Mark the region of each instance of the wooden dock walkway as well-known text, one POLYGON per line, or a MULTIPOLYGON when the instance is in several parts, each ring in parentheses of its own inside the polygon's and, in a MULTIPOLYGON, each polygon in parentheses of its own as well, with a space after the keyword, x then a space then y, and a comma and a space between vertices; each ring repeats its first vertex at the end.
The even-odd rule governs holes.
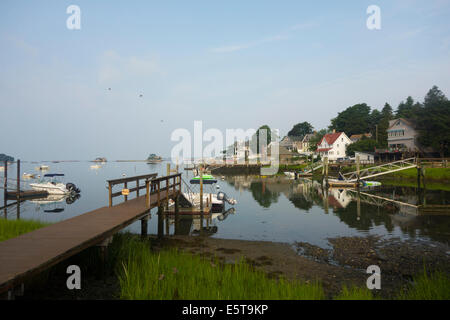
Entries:
POLYGON ((163 205, 170 199, 177 201, 178 194, 181 190, 181 174, 176 174, 164 177, 154 178, 156 174, 134 177, 107 181, 110 186, 109 198, 110 206, 97 209, 8 240, 0 242, 0 293, 3 293, 21 285, 26 279, 76 254, 89 247, 100 244, 127 226, 138 220, 142 220, 142 229, 146 236, 148 217, 151 209, 157 207, 162 210, 163 205), (121 183, 125 185, 130 182, 136 182, 136 188, 129 190, 125 188, 120 192, 112 194, 112 186, 121 183), (123 193, 125 202, 112 206, 112 198, 123 193), (127 198, 130 191, 134 191, 138 194, 136 198, 129 200, 127 198), (146 189, 145 195, 139 196, 139 191, 142 187, 146 189), (139 186, 139 180, 145 180, 145 185, 139 186))

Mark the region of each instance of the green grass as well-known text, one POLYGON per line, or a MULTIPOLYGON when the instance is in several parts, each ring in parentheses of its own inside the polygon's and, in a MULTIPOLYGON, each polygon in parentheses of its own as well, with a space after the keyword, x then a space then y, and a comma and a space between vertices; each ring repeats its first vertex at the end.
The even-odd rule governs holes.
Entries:
MULTIPOLYGON (((392 186, 409 187, 413 187, 413 188, 417 187, 417 180, 409 179, 395 179, 391 177, 387 178, 380 178, 379 181, 384 185, 392 186)), ((439 190, 450 191, 450 184, 446 183, 434 182, 435 181, 431 182, 426 181, 426 189, 429 190, 439 190)), ((421 185, 423 188, 423 184, 421 181, 421 185)))
POLYGON ((450 300, 450 277, 446 274, 442 272, 435 272, 431 274, 427 274, 426 269, 422 274, 415 277, 413 283, 409 287, 406 292, 399 293, 398 299, 415 300, 450 300))
POLYGON ((336 300, 373 300, 375 299, 372 293, 372 291, 367 288, 362 288, 354 286, 348 288, 344 285, 342 289, 340 294, 333 298, 336 300))
MULTIPOLYGON (((261 271, 256 270, 242 260, 233 264, 225 264, 173 249, 153 253, 147 242, 143 242, 135 238, 129 237, 121 245, 116 271, 120 284, 120 299, 160 299, 169 300, 174 299, 243 300, 264 300, 268 299, 299 300, 305 299, 312 300, 327 299, 320 282, 308 283, 296 280, 272 279, 261 271)), ((429 275, 425 273, 416 277, 412 285, 405 291, 398 294, 396 299, 450 299, 450 277, 442 272, 436 272, 429 275)), ((370 300, 379 299, 367 287, 343 286, 341 292, 332 298, 338 300, 370 300)))
POLYGON ((127 241, 123 252, 128 256, 118 267, 118 275, 120 283, 122 299, 216 299, 220 300, 237 299, 259 300, 270 299, 324 299, 325 296, 322 287, 319 283, 307 284, 297 281, 288 281, 284 279, 277 280, 268 278, 263 272, 253 270, 249 265, 242 261, 236 263, 232 265, 213 262, 194 255, 174 250, 162 251, 158 253, 152 253, 147 244, 137 241, 127 241))
POLYGON ((48 225, 48 223, 44 223, 39 221, 31 220, 12 220, 0 219, 0 242, 12 238, 16 237, 22 234, 30 232, 48 225))
MULTIPOLYGON (((450 180, 450 168, 424 168, 424 173, 426 181, 429 180, 439 181, 440 180, 450 180)), ((405 170, 392 173, 392 176, 397 177, 408 179, 417 179, 417 169, 415 168, 405 170)))

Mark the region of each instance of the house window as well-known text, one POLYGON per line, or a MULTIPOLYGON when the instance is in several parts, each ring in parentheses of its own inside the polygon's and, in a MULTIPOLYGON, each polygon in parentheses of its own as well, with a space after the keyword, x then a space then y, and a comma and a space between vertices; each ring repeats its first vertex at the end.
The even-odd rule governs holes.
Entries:
POLYGON ((337 151, 337 155, 339 155, 339 151, 337 151))
POLYGON ((339 144, 337 144, 338 149, 339 148, 339 144))

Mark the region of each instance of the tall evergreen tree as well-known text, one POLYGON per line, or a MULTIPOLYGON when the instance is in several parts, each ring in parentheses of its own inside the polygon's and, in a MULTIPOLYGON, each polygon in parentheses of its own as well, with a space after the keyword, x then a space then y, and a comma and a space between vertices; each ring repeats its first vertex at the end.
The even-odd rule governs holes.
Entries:
POLYGON ((426 94, 424 101, 424 106, 420 111, 417 118, 417 129, 419 132, 419 141, 422 146, 426 147, 430 147, 439 152, 442 158, 450 154, 450 102, 444 94, 435 86, 426 94))

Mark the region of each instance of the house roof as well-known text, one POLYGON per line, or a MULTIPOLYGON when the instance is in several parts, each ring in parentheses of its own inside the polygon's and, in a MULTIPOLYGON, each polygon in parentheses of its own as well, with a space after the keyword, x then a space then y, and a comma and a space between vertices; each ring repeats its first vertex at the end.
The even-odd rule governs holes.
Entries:
POLYGON ((388 128, 389 129, 394 126, 397 121, 400 120, 409 126, 413 128, 415 128, 415 124, 412 120, 403 118, 398 118, 396 119, 390 120, 389 123, 390 124, 388 128))
POLYGON ((339 137, 343 132, 335 132, 337 133, 325 134, 324 136, 320 141, 318 144, 319 146, 323 141, 325 138, 328 144, 328 145, 332 145, 339 137))
POLYGON ((372 137, 372 134, 370 133, 366 133, 362 134, 354 134, 350 136, 350 140, 353 140, 360 139, 364 136, 368 137, 368 138, 372 137))
POLYGON ((315 134, 306 134, 303 139, 302 141, 305 142, 309 142, 310 140, 314 135, 315 134))
POLYGON ((302 141, 304 137, 302 136, 288 136, 290 140, 294 142, 298 141, 302 141))

